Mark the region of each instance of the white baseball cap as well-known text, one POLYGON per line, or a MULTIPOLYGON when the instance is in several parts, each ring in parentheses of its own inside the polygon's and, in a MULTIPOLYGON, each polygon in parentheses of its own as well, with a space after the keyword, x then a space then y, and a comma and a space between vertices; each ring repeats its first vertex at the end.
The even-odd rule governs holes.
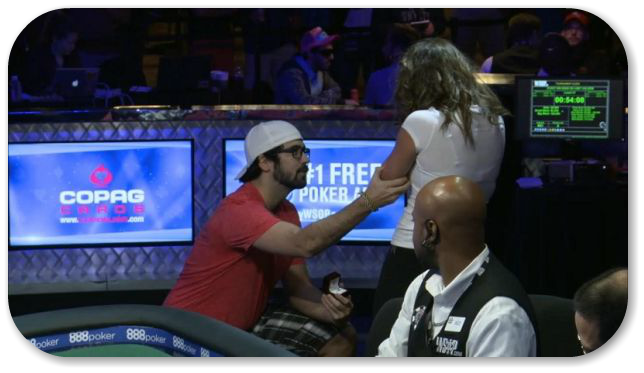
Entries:
POLYGON ((258 156, 278 146, 290 141, 302 139, 300 132, 291 124, 285 121, 277 120, 260 123, 251 128, 246 136, 244 145, 247 164, 237 175, 235 179, 240 179, 246 172, 248 168, 258 156))

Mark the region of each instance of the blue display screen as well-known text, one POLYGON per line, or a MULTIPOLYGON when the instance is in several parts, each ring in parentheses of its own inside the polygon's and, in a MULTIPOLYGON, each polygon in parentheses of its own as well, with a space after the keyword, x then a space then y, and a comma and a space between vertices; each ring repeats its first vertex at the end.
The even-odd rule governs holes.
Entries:
MULTIPOLYGON (((380 166, 391 152, 395 143, 393 140, 306 140, 305 144, 311 151, 306 188, 295 190, 286 198, 296 206, 303 227, 339 211, 359 196, 359 192, 365 190, 376 167, 380 166)), ((381 208, 376 212, 371 214, 355 228, 342 238, 342 242, 389 242, 403 211, 405 198, 402 196, 392 204, 381 208)), ((245 165, 244 141, 227 139, 224 143, 225 155, 225 195, 232 193, 242 185, 235 177, 245 165)))
POLYGON ((11 247, 50 247, 128 245, 166 243, 190 244, 193 240, 192 140, 170 141, 9 144, 9 239, 11 247))

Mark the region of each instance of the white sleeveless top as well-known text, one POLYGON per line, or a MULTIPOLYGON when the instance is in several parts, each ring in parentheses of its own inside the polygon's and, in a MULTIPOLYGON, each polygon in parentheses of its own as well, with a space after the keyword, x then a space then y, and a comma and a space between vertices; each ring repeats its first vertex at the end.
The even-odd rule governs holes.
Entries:
POLYGON ((408 195, 407 205, 393 235, 391 244, 400 247, 413 249, 413 227, 412 216, 416 195, 423 186, 435 179, 443 176, 456 175, 465 177, 478 183, 488 201, 494 191, 503 155, 505 143, 505 129, 502 117, 498 117, 498 125, 494 125, 489 122, 484 112, 480 107, 475 105, 471 107, 472 115, 472 136, 474 140, 474 147, 466 143, 462 132, 458 125, 451 123, 445 131, 441 130, 441 125, 444 120, 444 115, 433 107, 427 110, 421 110, 411 113, 405 120, 402 126, 409 134, 413 140, 417 157, 410 176, 411 185, 408 195))

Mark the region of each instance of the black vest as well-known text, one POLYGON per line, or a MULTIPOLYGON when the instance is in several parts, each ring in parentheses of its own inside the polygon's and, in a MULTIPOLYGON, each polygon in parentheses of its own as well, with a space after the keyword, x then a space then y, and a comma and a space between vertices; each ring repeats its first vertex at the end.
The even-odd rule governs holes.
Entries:
POLYGON ((435 338, 431 340, 432 331, 427 329, 431 319, 431 312, 434 299, 425 288, 424 284, 432 275, 437 274, 436 270, 430 269, 423 281, 416 298, 408 340, 408 356, 467 357, 466 345, 472 323, 483 306, 494 297, 503 296, 515 300, 520 307, 524 309, 530 320, 536 333, 536 323, 533 309, 530 301, 522 286, 512 273, 505 268, 491 252, 468 288, 456 302, 440 332, 435 338), (459 331, 449 331, 445 330, 451 319, 452 325, 450 329, 459 331))

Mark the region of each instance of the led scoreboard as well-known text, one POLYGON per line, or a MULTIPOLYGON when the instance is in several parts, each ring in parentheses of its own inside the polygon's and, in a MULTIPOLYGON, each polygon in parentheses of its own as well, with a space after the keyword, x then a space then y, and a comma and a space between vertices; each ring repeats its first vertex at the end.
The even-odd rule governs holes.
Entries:
POLYGON ((531 78, 518 80, 518 97, 517 112, 518 125, 523 128, 518 130, 524 138, 602 139, 616 138, 621 132, 621 121, 623 109, 622 98, 622 81, 606 79, 542 78, 531 78))

